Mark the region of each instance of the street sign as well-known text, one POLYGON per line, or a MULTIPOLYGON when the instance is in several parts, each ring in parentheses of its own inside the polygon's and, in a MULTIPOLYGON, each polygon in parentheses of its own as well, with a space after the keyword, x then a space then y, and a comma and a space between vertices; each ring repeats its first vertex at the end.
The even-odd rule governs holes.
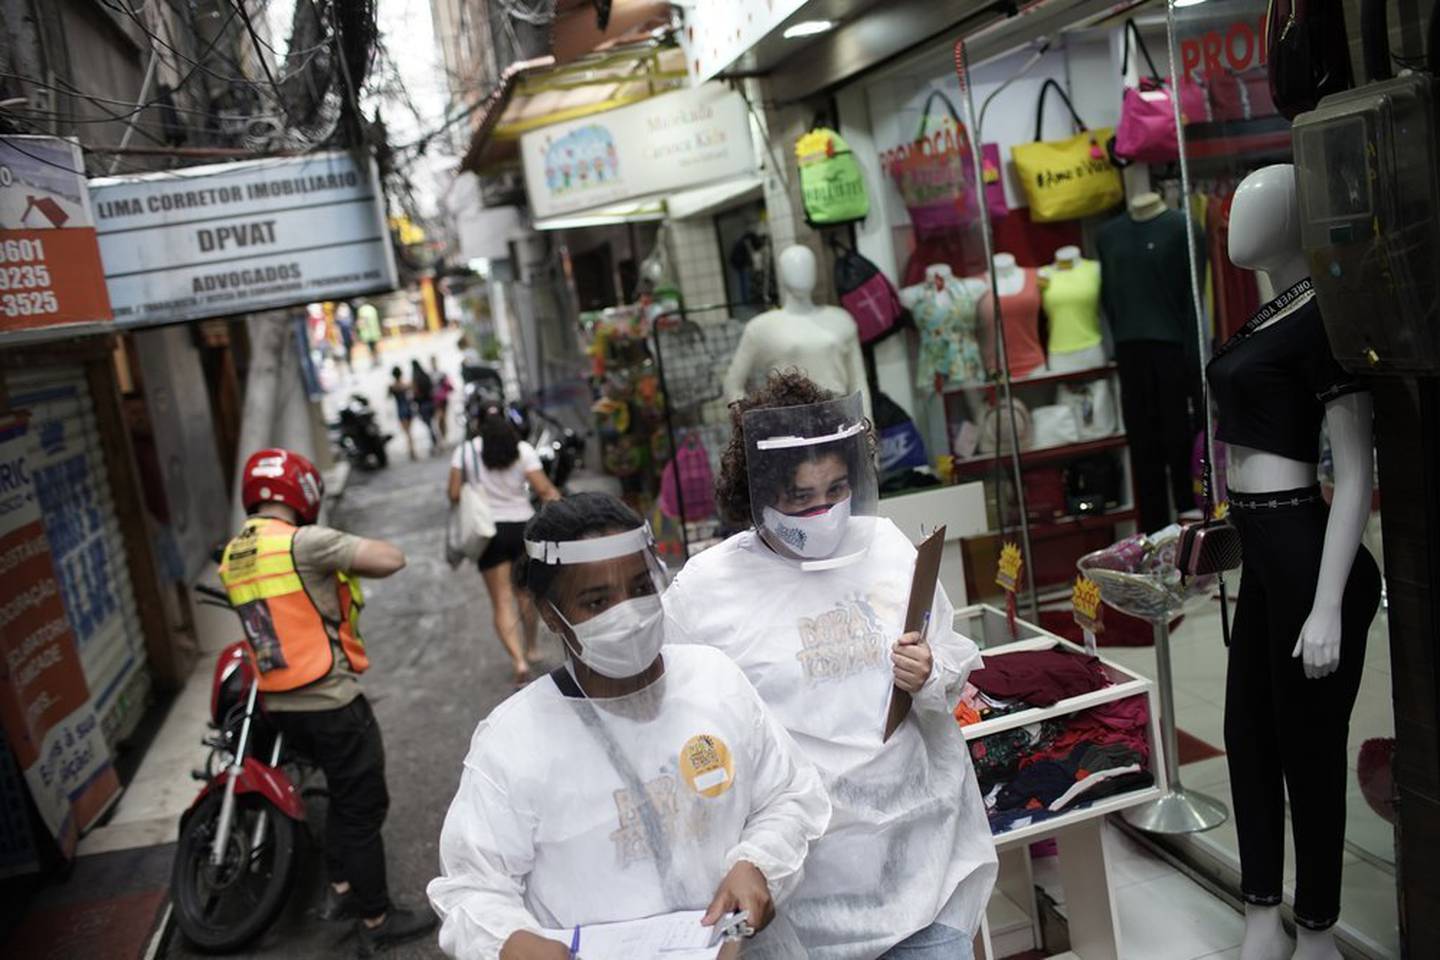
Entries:
POLYGON ((0 136, 0 343, 106 329, 111 316, 87 190, 82 155, 77 142, 42 136, 0 136))
POLYGON ((106 280, 118 327, 136 327, 257 311, 394 289, 398 280, 374 161, 358 164, 351 153, 335 151, 296 157, 199 166, 176 171, 91 180, 90 187, 106 280))

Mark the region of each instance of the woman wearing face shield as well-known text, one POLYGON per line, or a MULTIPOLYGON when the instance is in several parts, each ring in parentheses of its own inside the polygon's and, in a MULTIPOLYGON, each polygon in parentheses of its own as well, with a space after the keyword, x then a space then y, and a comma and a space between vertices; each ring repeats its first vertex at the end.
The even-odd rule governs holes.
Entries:
MULTIPOLYGON (((565 960, 569 945, 542 937, 538 931, 635 919, 683 910, 705 910, 707 924, 744 909, 758 931, 771 922, 775 904, 794 887, 809 846, 824 830, 831 808, 817 774, 766 710, 742 672, 724 655, 700 648, 667 648, 663 655, 665 574, 642 519, 620 501, 604 494, 582 494, 546 505, 525 529, 525 556, 517 563, 515 579, 565 646, 567 665, 502 702, 476 729, 440 839, 441 874, 427 889, 441 922, 440 946, 451 957, 515 960, 565 960)), ((778 921, 752 943, 782 945, 764 956, 803 956, 792 932, 778 921)))
POLYGON ((981 660, 975 644, 952 631, 952 605, 938 589, 924 632, 901 636, 917 551, 893 523, 876 515, 877 489, 872 436, 858 395, 838 399, 795 371, 773 374, 764 386, 732 407, 732 435, 716 485, 720 511, 731 523, 753 526, 691 559, 664 597, 670 642, 706 645, 726 653, 743 669, 773 713, 820 771, 835 809, 827 833, 814 847, 786 911, 809 955, 816 960, 958 960, 967 959, 997 872, 993 843, 966 744, 952 714, 966 676, 981 660), (911 710, 887 742, 884 736, 892 686, 912 694, 911 710))

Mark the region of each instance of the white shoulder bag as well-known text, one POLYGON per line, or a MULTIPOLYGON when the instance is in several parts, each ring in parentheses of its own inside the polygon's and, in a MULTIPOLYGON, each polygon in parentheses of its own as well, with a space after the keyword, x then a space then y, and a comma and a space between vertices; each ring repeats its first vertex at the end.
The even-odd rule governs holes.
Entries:
POLYGON ((496 531, 490 504, 477 482, 481 469, 477 444, 469 440, 462 449, 462 483, 459 500, 451 504, 446 531, 445 558, 453 570, 466 561, 475 562, 482 555, 496 531))

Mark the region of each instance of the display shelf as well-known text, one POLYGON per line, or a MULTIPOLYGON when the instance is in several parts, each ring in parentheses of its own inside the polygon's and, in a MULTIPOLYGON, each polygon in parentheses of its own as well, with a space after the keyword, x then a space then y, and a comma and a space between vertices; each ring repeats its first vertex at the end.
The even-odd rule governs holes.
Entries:
MULTIPOLYGON (((1097 379, 1114 374, 1118 368, 1113 362, 1101 366, 1073 371, 1045 374, 1010 380, 1010 386, 1012 390, 1030 386, 1097 379)), ((979 381, 972 383, 949 387, 944 392, 945 397, 957 396, 977 391, 992 391, 998 389, 1001 384, 997 381, 979 381)))
MULTIPOLYGON (((1107 437, 1051 447, 1022 450, 1019 455, 1020 469, 1073 459, 1102 451, 1123 448, 1128 444, 1126 434, 1119 433, 1107 437)), ((974 458, 953 460, 952 471, 955 476, 969 475, 991 469, 998 463, 1009 465, 1012 455, 1007 452, 974 458)))
MULTIPOLYGON (((994 836, 998 848, 1038 836, 1043 836, 1087 820, 1154 800, 1164 792, 1166 786, 1157 711, 1154 707, 1154 681, 1102 657, 1099 662, 1113 684, 1105 688, 1062 700, 1049 707, 1035 707, 962 727, 964 738, 969 742, 1021 727, 1075 714, 1094 707, 1135 696, 1146 696, 1149 716, 1147 727, 1150 750, 1148 765, 1156 781, 1150 786, 1081 805, 1028 825, 1005 831, 994 836)), ((1017 652, 1061 649, 1082 656, 1088 655, 1083 648, 1028 622, 1022 621, 1032 637, 984 649, 984 658, 990 659, 1017 652)), ((957 612, 954 622, 957 630, 961 630, 987 611, 1000 612, 986 605, 977 605, 957 612)))
POLYGON ((1136 520, 1138 513, 1133 506, 1112 509, 1099 514, 1077 515, 1032 523, 1030 530, 1032 541, 1040 541, 1078 531, 1112 527, 1117 524, 1136 520))

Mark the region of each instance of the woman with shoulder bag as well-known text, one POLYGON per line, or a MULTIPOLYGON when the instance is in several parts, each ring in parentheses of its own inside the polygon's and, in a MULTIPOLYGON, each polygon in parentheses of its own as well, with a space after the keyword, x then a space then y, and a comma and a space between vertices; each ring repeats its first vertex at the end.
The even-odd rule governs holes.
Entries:
POLYGON ((495 629, 512 660, 515 686, 522 686, 531 679, 530 660, 534 652, 536 633, 535 610, 526 602, 518 602, 511 585, 512 564, 524 555, 523 528, 535 513, 528 494, 531 489, 545 502, 561 499, 558 491, 545 475, 537 453, 530 444, 521 440, 498 406, 484 411, 477 436, 455 448, 449 473, 448 492, 451 503, 458 503, 464 483, 475 484, 488 500, 496 531, 477 562, 491 602, 495 629), (520 633, 522 622, 524 629, 523 646, 520 633))

